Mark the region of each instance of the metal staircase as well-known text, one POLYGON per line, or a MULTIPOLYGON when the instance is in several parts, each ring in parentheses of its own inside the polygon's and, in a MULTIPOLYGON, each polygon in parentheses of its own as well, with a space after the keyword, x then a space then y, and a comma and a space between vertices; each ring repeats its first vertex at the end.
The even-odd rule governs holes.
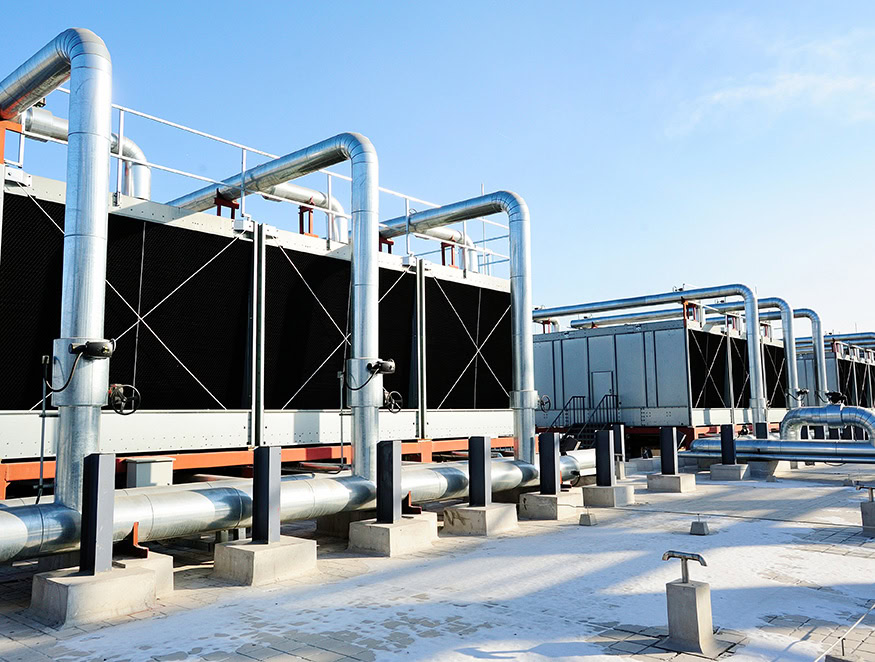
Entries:
MULTIPOLYGON (((571 396, 549 427, 565 429, 566 440, 574 440, 573 448, 593 448, 596 433, 600 430, 608 429, 617 423, 621 423, 619 412, 619 396, 610 393, 604 395, 597 405, 591 409, 586 408, 586 396, 571 396)), ((563 450, 572 450, 572 444, 563 443, 563 450)))

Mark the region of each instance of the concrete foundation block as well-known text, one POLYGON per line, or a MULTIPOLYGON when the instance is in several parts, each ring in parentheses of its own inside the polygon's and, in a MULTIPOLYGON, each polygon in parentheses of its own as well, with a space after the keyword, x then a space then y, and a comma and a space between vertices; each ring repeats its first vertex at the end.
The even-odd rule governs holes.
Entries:
POLYGON ((332 515, 320 517, 316 519, 316 534, 344 539, 349 539, 349 527, 351 523, 376 518, 376 510, 358 510, 354 511, 343 512, 332 515))
POLYGON ((580 515, 579 521, 579 525, 584 526, 593 526, 597 525, 597 519, 594 513, 587 512, 580 515))
POLYGON ((714 481, 725 481, 725 482, 746 480, 750 475, 750 469, 748 464, 733 464, 729 465, 723 464, 712 464, 710 468, 710 478, 714 481))
POLYGON ((875 537, 875 502, 865 501, 860 503, 861 509, 861 513, 863 534, 870 537, 875 537))
POLYGON ((635 504, 635 494, 633 485, 616 485, 614 486, 593 486, 584 488, 584 501, 587 507, 607 507, 611 508, 635 504))
POLYGON ((708 523, 700 520, 696 520, 691 523, 690 534, 693 535, 705 536, 710 534, 710 531, 708 523))
POLYGON ((153 607, 156 603, 156 575, 154 571, 141 568, 124 568, 114 567, 110 571, 93 575, 80 575, 77 570, 69 569, 36 574, 33 579, 30 609, 36 619, 54 626, 73 626, 97 622, 126 615, 153 607))
POLYGON ((646 473, 660 471, 661 467, 661 461, 659 457, 655 457, 653 458, 640 458, 629 460, 625 463, 626 473, 646 473))
POLYGON ((147 558, 118 558, 113 560, 113 566, 121 568, 139 568, 149 570, 156 574, 156 596, 160 599, 168 597, 172 594, 174 587, 173 557, 169 555, 150 552, 147 558))
POLYGON ((287 580, 316 570, 316 541, 286 536, 281 536, 279 541, 274 543, 254 543, 250 541, 239 541, 217 544, 214 553, 214 577, 241 585, 258 586, 287 580))
POLYGON ((420 515, 406 515, 398 522, 385 524, 379 523, 374 519, 360 521, 351 523, 349 529, 349 551, 388 557, 393 557, 429 549, 437 538, 437 513, 424 513, 420 515))
POLYGON ((617 461, 615 465, 615 475, 617 480, 626 480, 626 462, 617 461))
POLYGON ((649 474, 647 477, 647 489, 652 492, 675 493, 681 493, 696 491, 696 480, 694 474, 677 474, 673 475, 659 474, 649 474))
POLYGON ((714 638, 709 584, 695 581, 683 582, 679 580, 666 584, 669 636, 658 644, 658 647, 669 650, 691 653, 714 658, 727 650, 733 643, 720 641, 714 638))
POLYGON ((537 493, 525 494, 520 498, 519 515, 520 519, 537 520, 557 520, 577 517, 579 508, 583 508, 584 502, 583 492, 588 488, 578 488, 563 489, 559 495, 544 495, 537 493))
POLYGON ((486 536, 493 535, 516 529, 518 525, 516 507, 512 504, 502 504, 494 503, 487 506, 472 507, 467 505, 446 508, 443 513, 443 532, 452 535, 486 536))
POLYGON ((772 460, 774 461, 752 461, 747 463, 750 468, 750 474, 752 478, 763 479, 775 475, 780 472, 789 470, 790 466, 789 462, 772 460))

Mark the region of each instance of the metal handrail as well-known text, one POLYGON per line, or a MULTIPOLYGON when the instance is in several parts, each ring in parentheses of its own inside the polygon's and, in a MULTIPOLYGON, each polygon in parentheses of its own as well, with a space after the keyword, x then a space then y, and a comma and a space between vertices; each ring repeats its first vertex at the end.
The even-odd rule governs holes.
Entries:
POLYGON ((851 625, 845 633, 825 651, 823 653, 813 660, 813 662, 821 662, 840 642, 842 647, 842 655, 845 656, 844 643, 846 638, 865 618, 875 607, 875 602, 873 602, 867 610, 855 623, 851 625))
MULTIPOLYGON (((554 429, 561 418, 563 419, 564 427, 569 427, 567 417, 570 411, 576 413, 580 411, 586 413, 586 396, 575 395, 570 397, 555 418, 549 427, 554 429)), ((573 424, 578 422, 576 419, 573 424)))

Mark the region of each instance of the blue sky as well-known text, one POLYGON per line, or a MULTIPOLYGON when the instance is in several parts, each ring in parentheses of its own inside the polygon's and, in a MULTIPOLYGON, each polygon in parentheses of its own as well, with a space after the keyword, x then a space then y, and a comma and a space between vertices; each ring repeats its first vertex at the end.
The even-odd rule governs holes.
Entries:
MULTIPOLYGON (((44 2, 40 19, 14 12, 4 20, 3 76, 66 26, 89 27, 105 39, 113 57, 115 102, 281 154, 349 129, 369 136, 379 152, 381 185, 446 204, 487 190, 512 189, 525 197, 532 211, 535 304, 555 305, 663 291, 684 283, 700 286, 740 281, 755 287, 761 296, 783 296, 794 306, 815 308, 830 331, 875 330, 871 291, 875 195, 872 174, 875 139, 875 4, 864 2, 661 2, 251 3, 94 3, 44 2)), ((215 177, 226 177, 239 167, 239 155, 130 119, 127 130, 154 161, 215 177)), ((63 149, 28 145, 28 170, 61 178, 63 149)), ((199 186, 160 173, 155 176, 155 199, 167 199, 199 186)), ((382 201, 382 219, 398 215, 391 199, 382 201)), ((52 110, 66 117, 65 98, 52 101, 52 110)), ((324 176, 308 183, 324 189, 324 176)))

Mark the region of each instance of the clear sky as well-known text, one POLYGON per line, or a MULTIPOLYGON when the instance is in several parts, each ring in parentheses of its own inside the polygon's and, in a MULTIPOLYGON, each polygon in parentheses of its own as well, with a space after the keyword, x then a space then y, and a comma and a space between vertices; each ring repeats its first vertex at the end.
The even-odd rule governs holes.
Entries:
MULTIPOLYGON (((532 212, 535 304, 556 305, 665 291, 684 283, 701 286, 740 281, 755 287, 760 296, 783 296, 794 306, 817 309, 828 331, 875 330, 872 289, 875 128, 875 3, 867 2, 440 2, 313 2, 40 3, 38 16, 30 10, 5 14, 0 75, 4 75, 67 26, 89 27, 105 39, 113 57, 115 102, 281 154, 349 129, 369 136, 379 152, 381 185, 445 204, 491 190, 511 188, 526 198, 532 212)), ((173 132, 153 130, 131 120, 128 128, 152 160, 219 178, 239 168, 239 154, 202 147, 173 132)), ((196 187, 171 176, 155 175, 155 199, 166 199, 196 187)), ((61 179, 63 168, 50 160, 51 147, 28 147, 29 169, 39 175, 38 158, 61 179)), ((386 203, 381 218, 399 213, 386 203)), ((65 106, 54 101, 53 110, 66 117, 65 106)))

